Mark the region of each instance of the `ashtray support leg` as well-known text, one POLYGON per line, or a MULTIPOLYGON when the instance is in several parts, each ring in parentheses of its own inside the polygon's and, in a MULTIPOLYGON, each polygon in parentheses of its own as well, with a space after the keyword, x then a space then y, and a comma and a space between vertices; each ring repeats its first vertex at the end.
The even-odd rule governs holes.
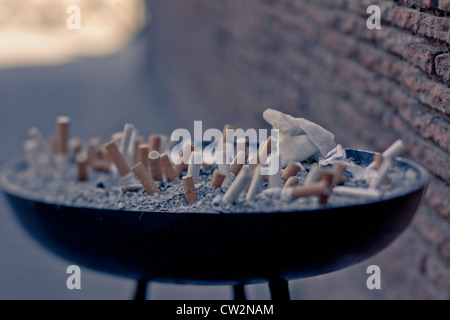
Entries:
POLYGON ((285 301, 290 300, 289 283, 287 280, 281 279, 277 279, 275 280, 271 280, 269 283, 269 289, 271 294, 271 298, 272 300, 281 301, 285 301))
POLYGON ((147 281, 138 281, 138 282, 136 290, 134 297, 134 300, 146 300, 146 295, 147 291, 148 283, 147 281))
POLYGON ((234 300, 241 301, 246 300, 245 288, 244 285, 240 285, 240 284, 238 285, 234 285, 233 288, 234 300))

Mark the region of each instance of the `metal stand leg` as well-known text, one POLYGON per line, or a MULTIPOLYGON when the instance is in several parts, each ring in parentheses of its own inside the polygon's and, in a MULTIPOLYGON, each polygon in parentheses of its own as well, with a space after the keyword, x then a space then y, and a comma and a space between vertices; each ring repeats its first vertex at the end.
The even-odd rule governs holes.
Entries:
POLYGON ((269 282, 269 287, 271 295, 272 300, 281 301, 285 301, 290 300, 290 295, 289 290, 288 281, 287 281, 283 279, 276 279, 278 280, 273 280, 269 282))
POLYGON ((233 285, 234 300, 243 301, 241 300, 246 300, 245 289, 244 290, 244 285, 235 285, 234 287, 233 285))
POLYGON ((143 301, 141 300, 146 300, 147 285, 148 285, 146 281, 138 281, 138 282, 136 290, 134 297, 134 300, 138 300, 143 301))

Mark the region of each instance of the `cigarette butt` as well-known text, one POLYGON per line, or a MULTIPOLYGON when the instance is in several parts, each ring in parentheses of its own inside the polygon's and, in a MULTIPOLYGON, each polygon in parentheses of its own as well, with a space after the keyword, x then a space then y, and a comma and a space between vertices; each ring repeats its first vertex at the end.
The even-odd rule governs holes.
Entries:
POLYGON ((285 184, 283 188, 293 187, 298 186, 298 182, 299 182, 298 178, 296 176, 293 176, 289 177, 285 184))
POLYGON ((216 188, 220 188, 221 187, 224 180, 226 176, 225 173, 224 173, 218 169, 216 169, 213 174, 213 177, 211 182, 211 186, 216 188))
POLYGON ((387 173, 389 170, 391 166, 392 160, 389 158, 385 158, 383 162, 380 167, 380 168, 377 172, 377 176, 370 184, 370 188, 378 188, 380 184, 384 181, 385 181, 387 173))
POLYGON ((181 162, 182 167, 182 171, 181 168, 178 168, 177 173, 179 169, 181 172, 185 170, 188 170, 191 154, 194 150, 194 146, 192 143, 192 141, 186 141, 183 145, 183 146, 179 153, 179 157, 182 158, 182 164, 181 162))
MULTIPOLYGON (((394 158, 399 155, 404 151, 405 147, 404 143, 400 139, 395 142, 388 148, 382 153, 383 160, 384 159, 390 159, 394 158)), ((369 168, 374 168, 376 164, 374 160, 368 167, 369 168)))
POLYGON ((105 148, 110 157, 117 168, 119 173, 122 177, 130 173, 130 170, 127 164, 121 154, 115 142, 111 141, 105 145, 105 148))
POLYGON ((398 140, 395 142, 387 149, 382 153, 383 158, 393 158, 399 155, 404 151, 405 147, 404 142, 403 144, 402 140, 398 140))
POLYGON ((183 163, 179 164, 177 164, 173 165, 174 174, 177 178, 181 177, 182 174, 185 169, 183 168, 185 168, 185 164, 183 163))
POLYGON ((153 180, 147 168, 141 162, 132 168, 132 170, 137 178, 144 188, 146 192, 150 195, 155 193, 160 194, 161 194, 161 192, 158 187, 153 180))
POLYGON ((110 170, 111 163, 102 159, 92 159, 94 160, 89 160, 89 163, 92 168, 97 171, 105 172, 109 172, 110 170))
POLYGON ((200 152, 196 152, 194 151, 191 155, 191 157, 188 169, 187 175, 191 175, 195 183, 196 182, 198 181, 201 164, 201 159, 202 155, 200 152))
POLYGON ((88 153, 85 151, 81 152, 79 152, 76 156, 76 161, 78 173, 78 180, 81 181, 87 181, 88 179, 88 170, 87 172, 88 164, 88 153))
POLYGON ((260 188, 262 180, 261 169, 261 165, 258 165, 254 170, 252 179, 248 187, 248 190, 246 196, 246 200, 249 201, 253 201, 260 188))
POLYGON ((197 201, 197 193, 193 177, 189 175, 187 175, 182 178, 184 191, 187 202, 191 205, 197 201))
POLYGON ((239 197, 241 193, 247 186, 250 182, 253 176, 253 170, 248 166, 244 166, 234 181, 230 186, 225 194, 222 199, 223 202, 231 204, 235 202, 239 197))
POLYGON ((271 154, 272 146, 272 138, 271 136, 259 147, 258 152, 258 163, 260 163, 264 164, 267 160, 268 156, 271 154))
POLYGON ((153 134, 149 136, 148 141, 149 152, 156 151, 160 152, 161 138, 160 136, 156 134, 153 134))
POLYGON ((175 172, 173 167, 167 154, 163 154, 160 156, 161 168, 164 175, 168 181, 174 181, 178 180, 178 177, 175 172))
POLYGON ((70 122, 70 118, 66 116, 60 116, 56 118, 57 126, 57 132, 58 150, 57 148, 58 153, 63 153, 63 154, 67 153, 68 149, 68 134, 69 136, 68 130, 70 122))
POLYGON ((333 166, 333 177, 331 185, 332 188, 336 186, 337 185, 342 184, 342 183, 347 181, 348 179, 345 175, 346 170, 347 168, 346 166, 339 163, 335 163, 333 166))
POLYGON ((379 170, 383 162, 383 156, 380 154, 376 154, 373 156, 373 160, 375 168, 378 171, 379 170))
POLYGON ((122 135, 122 138, 119 146, 119 150, 121 153, 123 157, 125 157, 127 153, 131 140, 134 128, 135 127, 131 124, 127 123, 128 124, 125 124, 122 135))
POLYGON ((326 203, 327 205, 329 194, 329 189, 330 191, 332 187, 332 183, 334 176, 332 173, 328 172, 324 172, 322 176, 321 181, 323 181, 327 184, 326 185, 328 192, 326 192, 322 193, 319 197, 319 204, 325 205, 326 203))
POLYGON ((292 161, 290 161, 287 166, 282 175, 282 180, 284 185, 290 177, 296 176, 300 169, 300 168, 299 164, 292 161))
POLYGON ((228 141, 230 137, 229 136, 231 132, 227 132, 227 130, 233 130, 234 128, 234 127, 228 124, 227 123, 224 127, 222 134, 222 140, 225 145, 227 143, 231 141, 228 141))
MULTIPOLYGON (((138 135, 135 139, 134 143, 134 147, 135 151, 134 150, 135 158, 135 164, 142 162, 140 158, 139 150, 139 146, 142 145, 142 144, 147 146, 148 149, 148 144, 145 143, 143 137, 138 135)), ((147 150, 146 154, 148 155, 149 152, 147 150)))
POLYGON ((149 162, 148 157, 149 153, 149 149, 147 144, 139 144, 136 155, 136 161, 137 163, 142 162, 145 167, 148 168, 149 166, 149 162))
POLYGON ((310 184, 305 186, 301 186, 293 187, 292 190, 292 198, 295 199, 302 197, 305 197, 315 195, 321 195, 326 193, 327 191, 327 184, 324 180, 319 182, 312 183, 310 184))
POLYGON ((160 154, 158 151, 154 150, 155 151, 151 151, 148 155, 148 167, 149 167, 154 181, 163 181, 162 169, 161 165, 160 154))
POLYGON ((358 196, 363 197, 369 199, 377 200, 377 199, 381 198, 381 193, 379 190, 371 188, 357 188, 341 186, 338 186, 333 189, 334 194, 350 196, 358 196))
POLYGON ((245 152, 241 151, 239 151, 235 157, 230 165, 230 172, 234 174, 234 176, 237 176, 239 172, 247 160, 245 152))
POLYGON ((317 182, 319 181, 323 173, 323 170, 318 167, 317 165, 313 165, 310 170, 305 180, 304 185, 308 185, 312 183, 317 182))

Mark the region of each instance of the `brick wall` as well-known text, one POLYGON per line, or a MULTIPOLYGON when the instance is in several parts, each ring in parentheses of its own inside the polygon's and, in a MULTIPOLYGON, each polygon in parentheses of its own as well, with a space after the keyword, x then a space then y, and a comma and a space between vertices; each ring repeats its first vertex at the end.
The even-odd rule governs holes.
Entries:
POLYGON ((253 0, 148 0, 153 19, 147 29, 150 72, 157 73, 169 104, 177 107, 177 115, 188 124, 195 120, 204 120, 207 127, 222 127, 225 121, 239 127, 267 127, 260 115, 268 106, 315 121, 335 133, 336 141, 346 146, 381 151, 398 138, 402 138, 408 147, 407 156, 422 164, 430 171, 432 178, 423 203, 410 228, 389 248, 369 261, 381 265, 384 289, 377 293, 369 292, 363 283, 352 283, 356 273, 365 271, 367 263, 333 275, 303 281, 293 292, 300 298, 423 298, 442 299, 450 298, 450 89, 450 0, 253 0), (382 26, 381 30, 369 30, 366 26, 368 5, 377 5, 381 7, 382 26))

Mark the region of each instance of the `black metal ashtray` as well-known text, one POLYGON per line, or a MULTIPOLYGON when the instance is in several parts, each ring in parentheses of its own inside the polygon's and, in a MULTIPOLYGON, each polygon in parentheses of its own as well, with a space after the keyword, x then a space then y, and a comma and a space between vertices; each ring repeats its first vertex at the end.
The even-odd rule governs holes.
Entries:
MULTIPOLYGON (((41 244, 59 256, 81 265, 103 272, 135 279, 142 285, 150 281, 178 283, 183 284, 234 285, 236 289, 243 285, 266 282, 271 283, 272 295, 287 297, 287 281, 327 273, 347 267, 367 259, 385 248, 404 231, 410 222, 420 202, 429 178, 427 171, 421 166, 411 161, 395 157, 396 165, 414 172, 415 178, 401 194, 374 201, 344 206, 318 208, 291 212, 237 213, 216 214, 200 213, 143 212, 75 207, 33 199, 23 195, 10 180, 8 175, 26 166, 23 159, 10 162, 3 167, 0 173, 0 185, 21 225, 41 244)), ((374 153, 347 149, 347 155, 364 166, 372 162, 374 153)))

